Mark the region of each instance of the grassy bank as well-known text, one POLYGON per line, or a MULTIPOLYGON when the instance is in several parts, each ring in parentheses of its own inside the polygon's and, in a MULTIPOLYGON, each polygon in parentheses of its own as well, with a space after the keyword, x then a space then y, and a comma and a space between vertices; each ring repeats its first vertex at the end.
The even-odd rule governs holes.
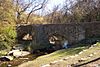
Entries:
MULTIPOLYGON (((65 58, 73 55, 77 54, 83 50, 85 49, 88 50, 81 55, 78 55, 80 56, 75 58, 75 60, 76 58, 75 63, 76 61, 77 60, 82 57, 87 56, 93 52, 100 50, 100 43, 97 43, 97 45, 91 49, 86 47, 80 47, 65 49, 59 50, 47 55, 41 56, 36 59, 32 61, 27 62, 21 65, 18 66, 21 67, 31 67, 36 66, 34 67, 39 67, 43 65, 47 64, 51 62, 65 58)), ((72 60, 74 63, 74 59, 70 60, 69 58, 68 62, 63 62, 60 64, 66 64, 64 65, 72 63, 72 60)), ((97 57, 98 57, 98 55, 94 56, 97 57)), ((92 60, 90 59, 86 61, 92 60)), ((92 57, 92 59, 93 59, 93 58, 92 57)))
POLYGON ((39 67, 44 64, 50 63, 51 61, 60 60, 62 58, 64 58, 68 56, 77 54, 81 51, 87 48, 88 47, 75 47, 77 48, 72 48, 59 50, 54 52, 53 53, 42 56, 41 56, 36 59, 32 61, 30 61, 26 63, 25 62, 25 66, 24 64, 18 67, 33 67, 31 66, 35 65, 35 67, 39 67))

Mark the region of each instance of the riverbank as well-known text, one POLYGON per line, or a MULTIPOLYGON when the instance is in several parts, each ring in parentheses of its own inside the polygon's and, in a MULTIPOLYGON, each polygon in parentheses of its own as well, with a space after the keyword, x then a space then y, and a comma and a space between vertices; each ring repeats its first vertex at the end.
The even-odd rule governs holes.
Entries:
POLYGON ((37 67, 66 67, 67 65, 71 65, 69 66, 74 65, 79 64, 77 65, 88 62, 99 57, 100 57, 100 43, 98 43, 94 46, 92 46, 88 48, 80 47, 80 49, 79 48, 78 46, 78 48, 70 49, 66 49, 57 51, 47 55, 41 56, 36 59, 32 61, 27 62, 18 66, 19 67, 34 67, 32 66, 37 67), (79 51, 81 48, 82 50, 78 52, 77 51, 78 49, 79 51))
MULTIPOLYGON (((61 64, 59 65, 64 65, 64 67, 67 63, 69 65, 70 63, 70 65, 74 63, 77 63, 75 62, 71 63, 73 62, 71 61, 76 59, 78 61, 81 59, 79 58, 85 59, 81 57, 83 57, 88 56, 95 51, 96 52, 98 53, 94 55, 95 57, 89 60, 91 60, 97 58, 98 58, 98 57, 100 53, 99 50, 100 52, 100 43, 96 43, 98 44, 96 46, 95 44, 90 46, 91 47, 87 46, 79 46, 66 49, 64 49, 58 50, 49 54, 45 54, 44 52, 41 52, 37 54, 31 54, 23 57, 15 58, 14 60, 10 61, 1 61, 0 63, 0 67, 8 67, 6 66, 14 67, 18 66, 19 67, 33 67, 33 65, 36 67, 40 67, 48 64, 52 66, 55 65, 53 66, 57 65, 61 64), (78 59, 77 57, 78 55, 78 59), (68 61, 65 61, 66 60, 68 61)), ((79 66, 81 63, 78 63, 79 66)))

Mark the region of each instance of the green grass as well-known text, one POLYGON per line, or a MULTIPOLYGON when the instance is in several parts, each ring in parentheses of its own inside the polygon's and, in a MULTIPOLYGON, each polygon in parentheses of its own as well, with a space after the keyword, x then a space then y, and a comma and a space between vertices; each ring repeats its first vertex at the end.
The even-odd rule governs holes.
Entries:
POLYGON ((48 55, 51 56, 64 56, 69 55, 73 55, 78 53, 84 49, 86 48, 84 47, 79 47, 75 48, 72 48, 59 50, 54 52, 48 55))
MULTIPOLYGON (((46 64, 52 62, 50 61, 60 60, 60 59, 68 56, 77 54, 84 49, 86 49, 86 47, 75 47, 77 48, 72 48, 59 50, 54 52, 53 53, 42 56, 41 56, 34 60, 28 63, 29 64, 25 63, 25 64, 31 66, 32 66, 34 63, 35 67, 38 67, 42 65, 42 64, 46 64)), ((26 67, 27 67, 27 66, 26 65, 26 67)))
MULTIPOLYGON (((69 59, 68 61, 65 62, 62 62, 62 64, 67 64, 68 63, 68 64, 73 62, 76 62, 76 60, 78 60, 79 58, 86 57, 92 53, 94 52, 97 52, 98 50, 100 50, 100 42, 98 42, 96 46, 90 49, 87 48, 87 46, 84 46, 84 47, 76 47, 76 48, 62 49, 62 50, 59 50, 52 53, 51 54, 48 54, 43 56, 41 56, 34 60, 29 62, 27 62, 23 64, 18 67, 32 67, 34 65, 35 67, 40 67, 41 65, 44 65, 49 63, 53 61, 62 59, 62 58, 65 58, 72 55, 74 55, 77 54, 83 50, 86 49, 87 51, 80 55, 79 55, 79 57, 76 57, 75 59, 72 60, 69 59), (75 60, 75 59, 77 59, 75 60)), ((88 61, 95 58, 99 56, 98 54, 94 56, 96 56, 86 61, 88 61)), ((100 54, 100 53, 99 53, 100 54)))

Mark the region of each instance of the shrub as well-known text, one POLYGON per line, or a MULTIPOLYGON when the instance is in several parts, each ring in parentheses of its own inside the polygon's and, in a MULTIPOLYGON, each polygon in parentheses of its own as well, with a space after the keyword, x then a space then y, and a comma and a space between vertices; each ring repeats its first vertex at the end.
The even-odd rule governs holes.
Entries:
POLYGON ((1 27, 0 32, 0 50, 8 49, 9 48, 14 45, 16 36, 16 31, 14 27, 10 25, 9 26, 5 26, 7 27, 3 26, 1 27))

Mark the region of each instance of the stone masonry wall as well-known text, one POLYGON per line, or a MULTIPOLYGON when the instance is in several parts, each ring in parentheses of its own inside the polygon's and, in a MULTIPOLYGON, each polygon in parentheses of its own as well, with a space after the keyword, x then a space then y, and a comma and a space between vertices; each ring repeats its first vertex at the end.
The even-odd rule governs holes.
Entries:
POLYGON ((43 24, 34 25, 20 26, 17 28, 18 38, 22 39, 24 35, 29 33, 30 35, 31 37, 32 35, 32 42, 40 46, 43 46, 49 43, 48 40, 49 36, 55 33, 60 35, 66 38, 69 42, 70 43, 74 43, 79 41, 88 37, 92 37, 96 36, 96 37, 100 36, 100 22, 86 22, 84 23, 76 23, 62 24, 47 24, 41 25, 43 24))

